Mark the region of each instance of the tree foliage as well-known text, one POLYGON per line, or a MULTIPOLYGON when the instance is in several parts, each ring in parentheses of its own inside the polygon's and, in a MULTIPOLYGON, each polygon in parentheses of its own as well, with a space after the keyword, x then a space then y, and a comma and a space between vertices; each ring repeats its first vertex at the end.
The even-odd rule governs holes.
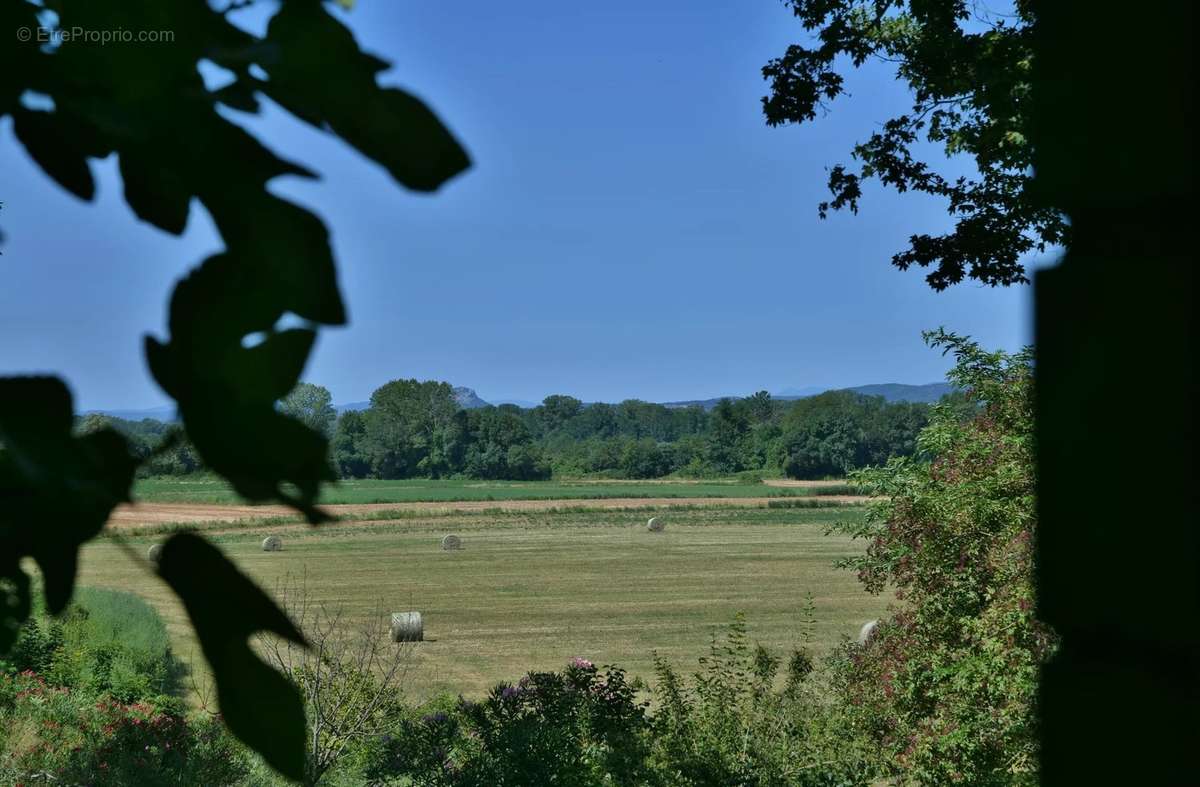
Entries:
POLYGON ((901 192, 914 191, 944 200, 956 225, 944 234, 915 233, 909 238, 909 247, 893 256, 892 263, 903 271, 914 265, 932 268, 926 280, 937 291, 968 278, 993 286, 1028 282, 1023 261, 1028 252, 1066 243, 1068 229, 1062 213, 1034 197, 1031 189, 1033 154, 1029 141, 1033 9, 1027 0, 1016 0, 1010 15, 992 11, 970 0, 788 0, 787 4, 812 39, 808 45, 793 45, 762 68, 771 90, 762 103, 768 125, 812 122, 827 105, 845 92, 844 62, 858 68, 871 59, 891 63, 912 92, 912 110, 889 120, 851 151, 857 166, 836 165, 827 178, 831 199, 819 205, 822 218, 831 210, 858 210, 864 181, 874 179, 901 192), (923 141, 941 147, 947 156, 971 156, 978 175, 954 177, 937 173, 921 156, 923 141))
POLYGON ((552 472, 567 475, 595 474, 644 480, 676 473, 692 476, 721 476, 750 471, 804 478, 843 476, 852 470, 915 452, 915 435, 926 422, 927 404, 893 402, 848 391, 835 391, 793 402, 774 399, 764 391, 747 398, 721 400, 708 412, 702 406, 674 407, 636 400, 585 405, 573 397, 553 394, 537 407, 524 409, 511 405, 462 409, 455 402, 449 383, 400 379, 378 388, 367 411, 343 413, 333 433, 333 455, 342 477, 408 478, 456 476, 483 479, 531 480, 549 477, 552 472))
POLYGON ((878 397, 869 397, 846 392, 834 391, 801 400, 788 409, 782 420, 779 452, 784 473, 791 478, 818 478, 845 475, 857 469, 886 463, 892 457, 912 456, 917 450, 916 437, 927 421, 929 410, 927 405, 908 403, 887 403, 878 397))
POLYGON ((281 412, 299 421, 313 431, 328 436, 332 431, 337 414, 332 404, 331 392, 323 386, 301 382, 280 401, 279 408, 281 412))
POLYGON ((939 405, 918 441, 926 460, 901 458, 857 476, 868 492, 882 496, 863 523, 846 525, 842 529, 869 542, 864 556, 847 561, 872 593, 894 586, 899 602, 862 648, 851 645, 841 666, 842 688, 857 722, 881 746, 883 768, 918 784, 1036 784, 1037 735, 1036 702, 1038 669, 1053 650, 1054 636, 1034 618, 1033 547, 1035 531, 1031 354, 987 352, 965 338, 939 332, 927 335, 929 342, 955 354, 957 362, 950 376, 978 406, 967 418, 957 402, 939 405))
POLYGON ((370 408, 365 413, 365 432, 364 443, 373 471, 381 478, 404 478, 416 476, 440 477, 449 473, 460 455, 465 424, 449 383, 409 379, 390 381, 372 393, 370 408))
MULTIPOLYGON (((96 190, 88 160, 116 154, 126 202, 139 218, 169 233, 183 233, 194 199, 208 211, 225 246, 178 283, 170 300, 167 338, 146 337, 145 352, 152 376, 175 401, 187 436, 206 467, 224 476, 246 499, 283 501, 316 523, 326 516, 315 506, 321 483, 335 479, 324 435, 278 409, 275 403, 295 387, 316 336, 316 326, 346 322, 327 230, 317 215, 270 192, 268 182, 281 175, 315 177, 306 167, 278 156, 220 110, 256 113, 262 95, 380 164, 403 187, 433 190, 469 165, 465 152, 432 112, 412 95, 377 82, 387 63, 360 50, 351 33, 319 0, 287 0, 276 8, 262 37, 243 30, 223 11, 205 3, 0 0, 0 20, 7 31, 56 29, 173 31, 171 43, 127 45, 80 41, 44 46, 36 39, 0 50, 0 117, 11 114, 16 137, 47 175, 80 199, 91 200, 96 190), (225 69, 231 81, 209 90, 198 69, 203 60, 225 69), (21 98, 28 92, 42 96, 53 109, 31 109, 21 98), (287 314, 299 318, 302 327, 278 328, 287 314)), ((72 434, 73 407, 66 384, 55 378, 0 379, 0 651, 6 651, 30 609, 30 580, 19 561, 32 556, 42 571, 48 608, 60 612, 72 596, 78 547, 100 531, 114 505, 126 500, 139 459, 119 432, 107 427, 79 436, 72 434)), ((273 766, 293 778, 303 773, 303 717, 295 690, 235 640, 261 628, 296 636, 285 617, 215 549, 194 536, 176 536, 166 546, 160 570, 189 611, 218 683, 222 712, 234 731, 262 752, 273 766)))
POLYGON ((539 450, 533 443, 529 431, 520 415, 505 408, 488 407, 466 411, 467 433, 467 445, 461 471, 471 478, 529 480, 549 477, 550 471, 539 450))

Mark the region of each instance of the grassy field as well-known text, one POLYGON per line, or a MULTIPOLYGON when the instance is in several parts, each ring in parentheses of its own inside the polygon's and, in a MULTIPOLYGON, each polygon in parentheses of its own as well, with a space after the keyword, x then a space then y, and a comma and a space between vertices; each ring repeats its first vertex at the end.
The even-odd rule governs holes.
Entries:
MULTIPOLYGON (((312 599, 341 608, 353 620, 382 611, 421 610, 428 639, 414 648, 408 682, 410 694, 420 698, 441 691, 478 695, 499 680, 515 680, 527 670, 557 668, 573 655, 622 666, 632 674, 651 678, 651 657, 655 651, 689 671, 705 651, 714 630, 727 624, 738 610, 746 614, 752 638, 781 651, 800 643, 803 629, 800 609, 807 591, 816 603, 815 651, 822 652, 882 611, 887 600, 865 595, 851 572, 832 568, 832 562, 861 548, 843 537, 823 535, 828 522, 862 516, 862 508, 694 509, 667 511, 668 529, 659 535, 646 532, 644 511, 475 512, 383 522, 348 522, 318 530, 297 525, 247 526, 211 531, 209 536, 265 589, 302 576, 312 599), (285 551, 265 554, 258 545, 267 531, 281 534, 285 551), (464 537, 464 550, 443 553, 439 539, 451 531, 464 537)), ((182 608, 157 579, 109 538, 86 544, 81 557, 82 584, 132 590, 162 612, 177 654, 185 660, 200 657, 182 608)), ((155 538, 144 536, 127 540, 142 555, 155 538)))
MULTIPOLYGON (((607 481, 591 480, 569 481, 492 481, 411 479, 407 480, 346 480, 324 490, 321 502, 327 504, 361 504, 419 502, 533 500, 555 499, 568 500, 637 497, 648 498, 671 497, 792 497, 819 494, 848 494, 854 491, 844 486, 804 487, 775 487, 756 482, 734 481, 607 481)), ((242 502, 223 480, 212 478, 186 479, 139 479, 134 491, 135 499, 155 503, 189 503, 232 504, 242 502)))

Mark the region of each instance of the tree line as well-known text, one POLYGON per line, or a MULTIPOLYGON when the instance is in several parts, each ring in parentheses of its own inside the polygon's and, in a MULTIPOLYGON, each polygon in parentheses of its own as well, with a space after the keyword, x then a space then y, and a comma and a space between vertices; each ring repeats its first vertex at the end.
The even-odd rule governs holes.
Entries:
MULTIPOLYGON (((833 391, 794 401, 777 400, 763 390, 747 398, 722 400, 709 411, 700 406, 672 407, 638 400, 588 404, 570 395, 554 394, 532 409, 506 405, 467 409, 459 406, 450 383, 399 378, 376 389, 366 410, 336 412, 327 388, 303 382, 278 403, 279 410, 330 437, 330 459, 341 478, 471 478, 489 480, 536 480, 558 475, 646 479, 673 475, 696 477, 759 473, 806 479, 841 476, 859 468, 884 464, 891 458, 914 455, 917 435, 929 420, 928 404, 897 402, 847 391, 833 391)), ((81 419, 80 431, 89 432, 108 424, 123 432, 144 461, 145 475, 183 475, 205 470, 201 459, 177 427, 151 419, 134 422, 91 413, 81 419)))

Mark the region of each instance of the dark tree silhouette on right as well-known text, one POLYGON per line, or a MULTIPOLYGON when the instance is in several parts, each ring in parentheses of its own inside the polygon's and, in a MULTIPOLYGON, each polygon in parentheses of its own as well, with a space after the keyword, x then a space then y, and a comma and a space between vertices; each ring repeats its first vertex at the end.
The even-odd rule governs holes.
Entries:
POLYGON ((1031 190, 1033 150, 1028 135, 1033 13, 1029 2, 1016 2, 1010 14, 990 11, 983 4, 964 0, 785 0, 795 16, 812 37, 808 45, 795 44, 762 68, 771 90, 762 103, 768 125, 812 122, 827 111, 829 102, 846 93, 842 63, 858 68, 872 59, 896 64, 897 77, 912 91, 912 110, 891 119, 851 150, 855 166, 839 164, 829 170, 830 199, 817 206, 822 219, 832 210, 858 211, 865 181, 874 179, 901 192, 918 192, 944 199, 956 225, 944 234, 914 233, 907 248, 893 255, 892 264, 904 271, 914 266, 931 268, 925 279, 938 291, 969 278, 994 287, 1029 282, 1023 262, 1030 253, 1066 243, 1069 226, 1057 207, 1036 199, 1031 190), (941 146, 947 156, 972 156, 978 175, 971 177, 941 175, 919 156, 923 141, 941 146))
POLYGON ((1039 0, 1036 5, 1031 130, 1038 197, 1063 207, 1074 235, 1060 265, 1036 272, 1035 281, 1037 497, 1039 528, 1036 558, 1037 614, 1061 635, 1061 649, 1041 673, 1042 780, 1046 784, 1194 784, 1200 747, 1200 536, 1195 513, 1194 86, 1192 82, 1195 3, 1184 0, 1149 0, 1135 6, 1082 0, 1039 0))

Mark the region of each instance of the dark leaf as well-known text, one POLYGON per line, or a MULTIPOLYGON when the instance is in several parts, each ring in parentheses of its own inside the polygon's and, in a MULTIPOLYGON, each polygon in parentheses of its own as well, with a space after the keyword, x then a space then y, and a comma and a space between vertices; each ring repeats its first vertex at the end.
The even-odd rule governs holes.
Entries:
MULTIPOLYGON (((137 461, 130 453, 125 439, 108 427, 78 438, 72 434, 73 412, 70 393, 59 379, 46 377, 0 378, 0 495, 0 541, 6 563, 3 576, 19 590, 27 581, 17 566, 21 557, 33 557, 42 571, 47 608, 57 614, 70 602, 75 580, 78 548, 101 530, 114 506, 127 499, 137 461)), ((25 607, 11 603, 13 589, 9 587, 10 607, 18 612, 25 607)), ((4 625, 12 621, 6 605, 4 625)))
POLYGON ((301 632, 260 588, 238 570, 217 548, 195 534, 185 533, 173 536, 164 545, 158 564, 159 573, 183 602, 216 680, 220 711, 228 728, 282 774, 297 781, 304 776, 305 731, 305 710, 297 688, 284 677, 257 657, 249 645, 250 637, 257 632, 269 632, 300 644, 307 644, 301 632))
POLYGON ((221 103, 231 108, 250 113, 257 113, 259 109, 259 103, 255 93, 255 86, 244 79, 239 79, 213 92, 213 97, 221 103))
POLYGON ((261 63, 271 76, 261 89, 289 110, 317 127, 333 131, 356 149, 385 167, 398 182, 415 190, 432 191, 470 165, 469 157, 454 137, 424 103, 399 89, 379 87, 375 76, 387 64, 360 51, 350 31, 326 11, 320 2, 292 2, 284 4, 268 25, 267 43, 276 56, 261 63))
POLYGON ((398 182, 418 191, 434 191, 451 177, 468 168, 471 163, 465 152, 441 122, 425 104, 406 92, 392 87, 365 94, 365 111, 350 113, 345 117, 331 120, 332 129, 347 142, 385 167, 398 182))
POLYGON ((47 174, 63 187, 83 200, 90 200, 94 197, 95 186, 85 154, 81 151, 74 136, 53 113, 19 109, 14 112, 14 132, 31 156, 47 174))
POLYGON ((296 507, 313 523, 329 518, 314 507, 321 481, 334 481, 325 436, 278 412, 275 403, 296 386, 316 336, 305 328, 276 332, 273 327, 290 303, 288 289, 279 287, 270 273, 239 256, 216 254, 177 286, 171 304, 169 344, 147 339, 147 360, 156 379, 176 401, 189 435, 207 465, 228 479, 240 494, 252 500, 277 499, 296 507), (245 346, 247 336, 262 333, 266 336, 254 346, 245 346))
POLYGON ((227 188, 216 193, 204 195, 203 199, 231 253, 238 257, 241 270, 236 274, 242 282, 253 282, 262 289, 253 295, 270 299, 272 308, 280 315, 288 311, 314 322, 331 325, 345 324, 346 317, 326 228, 319 218, 295 205, 259 189, 238 190, 227 188))
POLYGON ((120 154, 120 169, 126 201, 138 217, 169 233, 181 234, 186 226, 192 192, 171 166, 131 151, 120 154))

